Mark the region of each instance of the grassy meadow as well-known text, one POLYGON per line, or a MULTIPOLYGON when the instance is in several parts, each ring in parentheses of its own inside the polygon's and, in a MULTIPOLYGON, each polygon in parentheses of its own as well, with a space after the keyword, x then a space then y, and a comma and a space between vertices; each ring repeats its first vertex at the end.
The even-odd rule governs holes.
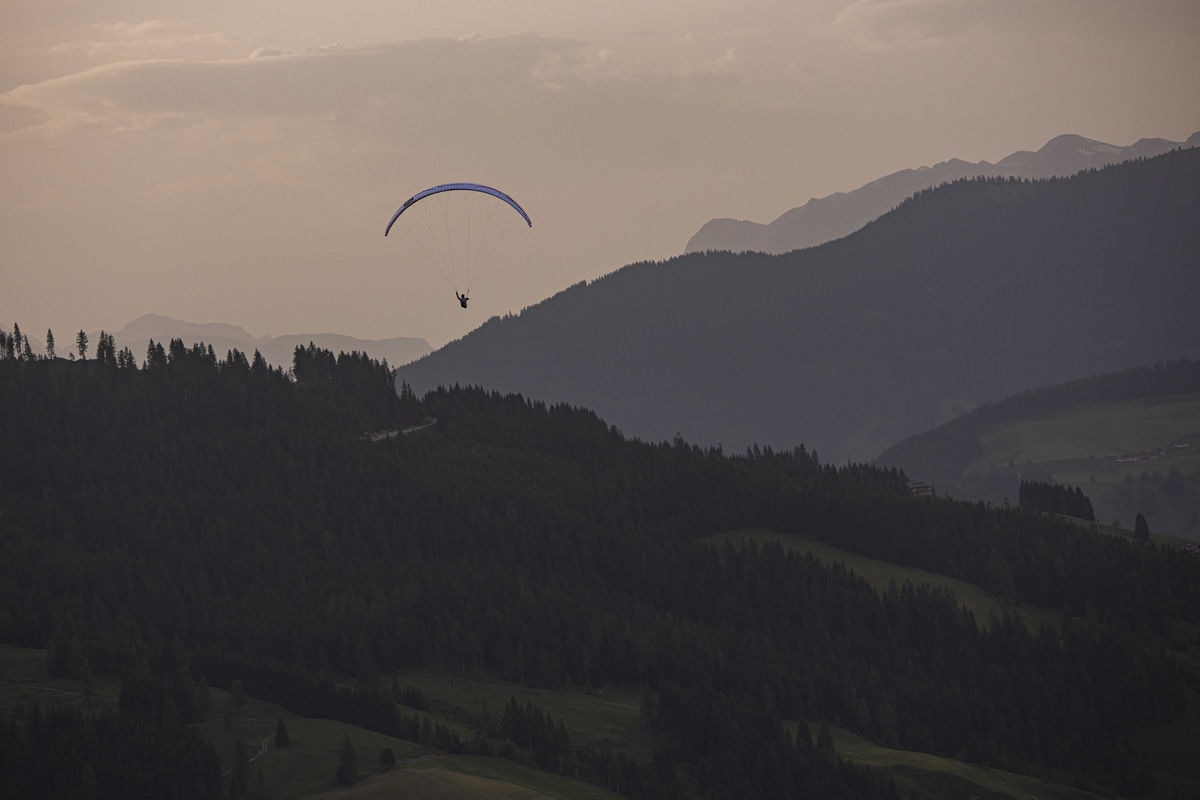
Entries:
MULTIPOLYGON (((918 796, 972 798, 978 800, 1027 800, 1032 797, 1041 800, 1098 800, 1101 796, 1068 786, 1044 782, 1032 777, 918 752, 891 749, 877 745, 848 731, 830 727, 835 752, 843 759, 868 765, 883 771, 894 779, 903 798, 915 792, 918 796)), ((810 725, 812 738, 816 741, 818 726, 810 725)))
MULTIPOLYGON (((502 759, 479 756, 452 756, 339 721, 301 717, 280 706, 251 697, 228 726, 223 715, 229 692, 211 687, 209 707, 198 727, 204 738, 212 743, 225 774, 231 769, 238 740, 251 758, 249 781, 253 791, 259 784, 270 798, 330 797, 349 798, 404 797, 419 800, 482 796, 519 799, 555 798, 608 800, 619 796, 600 788, 502 759), (351 787, 339 787, 335 778, 343 736, 350 736, 360 780, 351 787), (289 747, 279 749, 274 742, 278 721, 282 719, 289 734, 289 747), (380 766, 379 755, 384 748, 391 748, 398 762, 390 770, 380 766)), ((480 697, 494 698, 498 715, 511 693, 539 704, 575 732, 624 730, 623 737, 629 739, 637 726, 638 696, 630 693, 609 698, 568 692, 538 693, 496 681, 466 680, 432 673, 400 676, 399 681, 420 687, 448 714, 432 713, 425 715, 468 736, 473 728, 461 719, 468 707, 456 705, 480 697)), ((83 704, 83 687, 77 679, 51 677, 46 668, 46 651, 0 644, 0 713, 8 714, 19 705, 62 706, 83 704)), ((120 691, 120 680, 98 675, 92 682, 92 709, 116 705, 120 691)))
POLYGON ((1057 482, 1079 486, 1092 502, 1098 521, 1131 531, 1137 513, 1144 513, 1154 535, 1200 541, 1200 397, 1172 396, 1073 408, 1057 413, 988 426, 978 436, 984 453, 965 470, 966 474, 985 474, 996 470, 1037 471, 1050 473, 1057 482), (1137 461, 1117 461, 1137 455, 1137 461))
MULTIPOLYGON (((58 706, 69 705, 82 706, 84 702, 84 687, 77 678, 54 678, 49 674, 46 664, 46 651, 0 643, 0 711, 6 714, 19 705, 58 706)), ((119 696, 121 682, 109 676, 97 676, 92 680, 91 695, 91 708, 102 709, 106 706, 116 706, 119 696)))
POLYGON ((636 758, 649 757, 652 751, 651 741, 640 724, 641 695, 639 690, 608 687, 602 690, 564 689, 536 689, 486 676, 428 670, 401 672, 395 677, 401 686, 411 686, 421 691, 430 701, 432 709, 446 724, 463 725, 468 732, 478 728, 485 714, 491 724, 498 722, 510 697, 522 705, 529 701, 566 726, 572 737, 572 742, 622 751, 636 758))
POLYGON ((371 776, 350 787, 332 789, 316 793, 311 797, 323 800, 388 800, 400 797, 413 800, 454 800, 471 797, 484 797, 504 800, 617 800, 623 796, 566 777, 540 771, 501 759, 478 756, 451 756, 435 755, 402 764, 385 773, 371 776))
POLYGON ((982 587, 972 583, 909 566, 900 565, 843 550, 810 535, 778 532, 760 529, 744 529, 707 537, 710 542, 730 541, 777 542, 786 548, 801 553, 808 553, 826 565, 840 563, 867 582, 877 591, 884 591, 892 581, 901 586, 906 580, 915 586, 925 584, 946 588, 953 592, 959 603, 973 614, 979 625, 986 626, 990 619, 1002 617, 1006 610, 1015 611, 1031 631, 1036 631, 1042 623, 1057 625, 1057 616, 1052 612, 1028 606, 1007 606, 999 600, 987 594, 982 587))

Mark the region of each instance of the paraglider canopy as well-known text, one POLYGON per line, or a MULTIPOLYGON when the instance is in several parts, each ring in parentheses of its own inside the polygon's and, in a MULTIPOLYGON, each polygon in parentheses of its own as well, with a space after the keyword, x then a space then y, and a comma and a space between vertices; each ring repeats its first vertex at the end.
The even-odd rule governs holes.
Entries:
POLYGON ((473 283, 488 265, 494 250, 506 233, 522 226, 532 229, 532 220, 522 207, 508 194, 491 186, 469 182, 455 182, 436 185, 415 194, 402 204, 392 216, 385 229, 385 237, 395 229, 403 232, 419 251, 419 259, 434 267, 452 289, 464 309, 473 283))
POLYGON ((386 237, 399 217, 414 204, 428 196, 449 191, 474 191, 490 195, 499 199, 508 204, 521 215, 529 227, 532 227, 532 222, 529 216, 520 205, 507 194, 495 188, 476 183, 462 182, 457 182, 437 185, 424 190, 409 198, 393 215, 385 230, 386 237))

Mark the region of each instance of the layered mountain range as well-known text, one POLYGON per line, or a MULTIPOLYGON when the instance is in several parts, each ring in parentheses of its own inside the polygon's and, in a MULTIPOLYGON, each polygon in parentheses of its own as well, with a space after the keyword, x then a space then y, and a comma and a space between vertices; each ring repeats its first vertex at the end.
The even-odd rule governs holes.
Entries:
POLYGON ((993 164, 986 161, 974 163, 956 159, 893 173, 873 181, 855 190, 811 199, 801 207, 793 208, 768 224, 724 218, 710 220, 693 235, 686 245, 686 253, 709 250, 750 251, 777 253, 818 245, 847 235, 892 209, 915 192, 945 183, 971 177, 1010 177, 1032 179, 1062 177, 1128 160, 1154 157, 1178 148, 1200 146, 1200 131, 1182 142, 1158 138, 1144 138, 1129 146, 1118 146, 1071 134, 1055 137, 1038 151, 1017 151, 993 164))
POLYGON ((490 320, 478 329, 396 372, 419 394, 440 385, 472 385, 591 408, 625 433, 654 441, 674 438, 738 449, 757 444, 788 448, 803 444, 833 463, 873 458, 894 442, 1014 392, 1165 359, 1200 356, 1200 225, 1200 149, 1193 148, 1062 178, 1035 181, 996 177, 965 179, 922 192, 850 236, 816 247, 782 254, 707 252, 630 265, 596 281, 579 284, 518 314, 490 320))

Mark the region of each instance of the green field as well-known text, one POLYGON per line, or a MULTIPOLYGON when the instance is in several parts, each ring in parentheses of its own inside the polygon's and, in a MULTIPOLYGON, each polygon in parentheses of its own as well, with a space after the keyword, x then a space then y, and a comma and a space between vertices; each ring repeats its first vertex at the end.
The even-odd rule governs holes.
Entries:
POLYGON ((1147 517, 1152 534, 1200 542, 1200 397, 1173 396, 1073 408, 1059 413, 988 426, 978 436, 984 453, 964 470, 964 474, 984 475, 998 471, 1022 474, 1031 470, 1050 474, 1057 483, 1079 486, 1092 502, 1098 521, 1131 530, 1138 512, 1147 517), (1137 461, 1119 462, 1116 458, 1136 456, 1137 461))
POLYGON ((485 712, 493 723, 499 719, 510 697, 514 697, 519 704, 532 703, 566 726, 574 743, 606 747, 613 751, 622 751, 636 758, 648 757, 652 751, 651 742, 640 722, 641 692, 635 689, 609 688, 594 691, 572 690, 534 689, 491 677, 424 670, 397 673, 397 681, 402 685, 411 685, 430 698, 436 712, 444 718, 475 729, 485 712))
MULTIPOLYGON (((491 796, 505 800, 615 800, 619 794, 497 757, 449 755, 338 721, 300 717, 277 705, 251 698, 229 726, 221 713, 229 693, 210 688, 210 706, 198 728, 214 748, 226 774, 230 770, 237 741, 253 756, 249 779, 252 792, 260 785, 268 797, 366 800, 399 797, 428 800, 491 796), (339 787, 334 778, 342 737, 348 735, 355 750, 360 780, 350 787, 339 787), (289 747, 276 748, 273 738, 280 718, 289 730, 289 747), (392 748, 398 763, 390 769, 381 768, 378 758, 382 749, 392 748)), ((630 688, 589 692, 574 690, 537 690, 490 678, 424 670, 397 674, 398 683, 420 689, 431 702, 430 719, 469 734, 483 715, 498 716, 509 697, 533 703, 567 725, 577 743, 598 744, 644 757, 651 747, 639 721, 640 694, 630 688)), ((902 796, 996 798, 1068 800, 1093 800, 1097 795, 1025 776, 923 753, 885 748, 844 730, 832 728, 833 743, 839 757, 885 771, 896 782, 902 796)), ((828 563, 841 562, 880 589, 893 579, 951 587, 982 618, 1001 607, 969 583, 848 553, 813 539, 758 530, 726 533, 721 539, 782 542, 828 563)), ((78 680, 51 678, 46 670, 46 651, 0 644, 0 713, 7 713, 18 704, 81 705, 83 698, 78 680)), ((1153 753, 1160 785, 1192 790, 1200 778, 1192 744, 1199 732, 1193 716, 1191 722, 1142 731, 1137 737, 1141 746, 1153 753)), ((93 709, 116 704, 120 681, 102 675, 92 682, 93 709)), ((814 740, 818 725, 809 723, 814 740)), ((1193 692, 1188 702, 1200 702, 1193 692)))
MULTIPOLYGON (((989 800, 1008 798, 1015 800, 1097 800, 1101 796, 1070 787, 1044 782, 1031 777, 924 753, 884 748, 843 729, 830 728, 834 749, 841 758, 882 770, 894 779, 903 798, 914 792, 922 796, 951 798, 955 797, 989 800)), ((810 725, 811 733, 815 741, 818 726, 810 725)))
MULTIPOLYGON (((58 706, 67 705, 82 705, 84 699, 82 683, 76 678, 53 678, 48 674, 45 650, 24 648, 0 643, 0 711, 7 712, 18 705, 58 706)), ((93 679, 91 692, 92 698, 91 707, 97 709, 116 705, 120 690, 120 681, 106 676, 98 676, 93 679)))
POLYGON ((925 584, 950 589, 961 605, 971 611, 979 625, 986 626, 991 618, 1001 618, 1007 609, 1016 612, 1023 620, 1031 632, 1036 632, 1042 623, 1057 625, 1057 615, 1045 610, 1022 605, 1008 606, 987 594, 981 587, 962 580, 845 551, 809 535, 790 533, 786 534, 762 529, 748 529, 728 532, 707 537, 710 542, 731 542, 748 541, 757 543, 776 542, 793 551, 812 554, 816 559, 825 564, 840 563, 868 582, 876 591, 884 592, 893 580, 898 586, 907 581, 914 586, 925 584))
POLYGON ((561 776, 535 770, 501 759, 478 756, 448 756, 436 755, 399 765, 386 773, 365 779, 351 787, 332 789, 312 796, 321 800, 386 800, 399 797, 414 800, 456 800, 460 798, 486 797, 501 800, 548 800, 552 798, 570 800, 617 800, 623 796, 561 776))
MULTIPOLYGON (((428 800, 457 797, 554 798, 609 800, 619 796, 594 786, 501 759, 478 756, 447 756, 425 747, 334 720, 303 718, 280 706, 251 697, 229 727, 221 714, 229 693, 210 688, 210 706, 197 727, 217 753, 223 772, 229 772, 238 740, 252 759, 249 780, 252 788, 260 782, 268 798, 300 798, 314 795, 353 798, 402 797, 428 800), (354 748, 360 781, 350 788, 338 787, 335 778, 342 738, 348 735, 354 748), (274 738, 279 719, 284 721, 290 740, 288 748, 275 747, 274 738), (385 747, 392 749, 399 763, 388 771, 379 765, 379 754, 385 747)), ((460 679, 436 673, 401 675, 401 682, 418 686, 452 713, 427 715, 469 736, 471 729, 454 713, 455 704, 480 697, 495 698, 497 715, 510 695, 534 701, 574 730, 576 723, 584 737, 605 732, 633 740, 640 736, 637 694, 616 692, 612 697, 565 692, 541 693, 499 682, 460 679)), ((52 678, 46 670, 46 651, 0 644, 0 713, 8 714, 16 705, 82 705, 83 696, 79 680, 52 678)), ((93 709, 116 704, 121 681, 103 675, 92 682, 93 709)))
MULTIPOLYGON (((1128 453, 1142 452, 1183 442, 1200 445, 1200 398, 1177 396, 1073 408, 1056 414, 1031 418, 988 427, 979 435, 985 454, 967 468, 966 472, 982 472, 992 464, 1069 461, 1104 461, 1110 457, 1128 453)), ((1200 462, 1200 453, 1189 453, 1194 463, 1200 462)))

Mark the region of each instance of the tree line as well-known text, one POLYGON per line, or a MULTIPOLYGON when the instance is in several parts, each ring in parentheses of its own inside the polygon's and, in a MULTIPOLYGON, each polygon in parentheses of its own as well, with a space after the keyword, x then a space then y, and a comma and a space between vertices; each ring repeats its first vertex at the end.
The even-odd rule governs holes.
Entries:
POLYGON ((1021 480, 1019 487, 1019 504, 1023 508, 1057 514, 1061 514, 1089 521, 1095 522, 1094 511, 1090 500, 1079 487, 1047 482, 1028 480, 1021 480))

